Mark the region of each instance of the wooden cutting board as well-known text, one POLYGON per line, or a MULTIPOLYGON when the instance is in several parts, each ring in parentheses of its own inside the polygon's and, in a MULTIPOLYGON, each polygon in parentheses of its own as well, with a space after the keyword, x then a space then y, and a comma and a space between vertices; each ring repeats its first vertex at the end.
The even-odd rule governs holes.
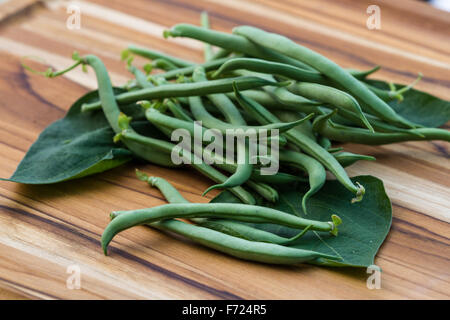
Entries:
MULTIPOLYGON (((432 141, 403 143, 379 147, 345 145, 347 150, 378 157, 375 163, 358 163, 349 168, 350 175, 371 174, 382 179, 393 204, 393 228, 374 262, 382 268, 381 289, 369 290, 365 284, 369 275, 362 269, 328 269, 311 266, 281 267, 244 262, 144 227, 137 227, 122 233, 114 240, 110 256, 104 257, 99 246, 100 234, 108 222, 108 213, 113 210, 149 207, 166 203, 161 195, 135 178, 133 163, 95 176, 56 185, 36 186, 0 182, 0 285, 7 291, 0 291, 0 298, 28 297, 35 299, 103 299, 107 298, 144 299, 336 299, 450 298, 449 195, 450 178, 449 143, 432 141), (66 283, 72 269, 80 268, 81 289, 69 289, 66 283)), ((57 79, 48 79, 25 72, 20 63, 21 55, 40 56, 56 69, 69 65, 71 52, 94 53, 106 63, 115 84, 122 84, 130 77, 120 59, 120 51, 130 42, 196 61, 202 60, 201 43, 181 39, 164 40, 161 36, 163 29, 180 22, 198 24, 200 11, 207 10, 210 14, 213 28, 229 32, 233 26, 247 24, 283 34, 326 55, 345 67, 367 69, 377 64, 384 66, 376 77, 402 83, 410 83, 420 71, 426 76, 417 87, 447 100, 450 96, 450 15, 417 1, 352 1, 298 0, 268 1, 229 0, 225 1, 174 0, 144 1, 95 0, 75 3, 81 10, 81 29, 67 29, 66 1, 14 1, 0 6, 0 111, 0 177, 9 177, 40 132, 53 121, 62 117, 73 102, 82 94, 95 87, 95 78, 91 72, 86 75, 77 70, 57 79), (381 30, 368 30, 366 9, 371 3, 381 7, 381 30)), ((191 201, 206 202, 200 195, 211 182, 189 170, 170 170, 147 164, 140 168, 153 175, 164 176, 191 201)))

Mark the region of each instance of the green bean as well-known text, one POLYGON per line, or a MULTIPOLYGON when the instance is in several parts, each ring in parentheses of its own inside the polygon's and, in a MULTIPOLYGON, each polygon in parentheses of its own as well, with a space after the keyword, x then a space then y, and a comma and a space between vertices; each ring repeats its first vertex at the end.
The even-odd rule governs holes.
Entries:
POLYGON ((364 71, 357 70, 351 69, 345 69, 356 78, 360 80, 362 80, 369 76, 370 75, 378 71, 381 67, 378 65, 371 69, 364 71))
MULTIPOLYGON (((317 113, 321 111, 316 108, 321 103, 319 102, 310 100, 301 96, 291 94, 285 86, 281 86, 279 90, 275 91, 273 88, 266 87, 262 89, 265 91, 275 99, 283 104, 284 109, 289 109, 293 111, 299 111, 307 113, 317 113)), ((257 72, 253 72, 245 70, 240 70, 236 72, 242 76, 254 76, 262 78, 268 81, 276 81, 272 75, 266 74, 262 74, 257 72)), ((279 106, 278 108, 274 108, 274 110, 280 109, 279 106)))
POLYGON ((372 113, 384 120, 392 123, 414 128, 414 124, 399 115, 387 104, 377 96, 358 80, 331 60, 307 48, 297 44, 291 40, 283 36, 266 32, 257 28, 246 26, 233 28, 233 33, 246 37, 253 42, 265 48, 268 48, 303 62, 312 67, 331 79, 338 83, 356 97, 367 104, 371 109, 372 113))
POLYGON ((373 161, 377 160, 376 159, 376 158, 372 156, 356 154, 348 152, 340 152, 336 153, 333 153, 333 155, 343 167, 346 167, 351 165, 360 160, 373 161))
POLYGON ((142 209, 113 213, 116 217, 111 221, 103 232, 101 241, 103 250, 106 256, 108 245, 116 234, 134 226, 151 223, 163 220, 177 218, 195 218, 199 217, 220 218, 229 218, 240 221, 259 223, 272 223, 300 229, 310 228, 310 230, 329 232, 336 236, 337 232, 337 226, 341 223, 340 218, 334 215, 332 217, 332 221, 326 222, 311 220, 298 217, 276 210, 269 208, 257 206, 231 203, 210 203, 206 204, 188 203, 180 204, 168 204, 146 209, 142 209))
MULTIPOLYGON (((171 117, 163 114, 157 110, 153 108, 149 108, 146 112, 146 118, 154 124, 169 128, 174 130, 179 129, 184 129, 188 131, 191 135, 195 135, 194 127, 195 129, 195 124, 190 122, 171 117)), ((225 134, 227 129, 236 130, 241 129, 241 132, 235 132, 235 136, 245 136, 248 134, 244 131, 254 129, 258 134, 257 130, 269 130, 277 129, 281 132, 285 132, 307 120, 309 120, 313 115, 309 115, 304 118, 294 122, 286 123, 281 122, 269 124, 261 126, 234 126, 230 124, 226 127, 220 128, 216 128, 225 134)), ((202 136, 206 129, 203 127, 201 127, 202 131, 202 136)))
MULTIPOLYGON (((372 126, 378 132, 383 132, 390 133, 397 132, 406 133, 419 136, 420 137, 424 136, 418 132, 414 129, 406 129, 397 127, 384 122, 378 118, 375 117, 369 114, 365 114, 365 115, 372 126)), ((333 115, 333 120, 340 120, 341 123, 343 119, 344 120, 349 120, 350 124, 357 124, 361 125, 363 124, 359 116, 352 112, 344 109, 340 109, 338 114, 333 115), (338 117, 342 115, 342 118, 338 117)), ((320 107, 319 110, 319 114, 324 114, 327 112, 331 112, 332 110, 328 109, 333 106, 329 106, 328 108, 320 107)))
POLYGON ((147 80, 147 76, 144 73, 134 66, 129 66, 128 69, 131 73, 135 76, 137 84, 142 88, 148 88, 153 87, 153 84, 147 80))
MULTIPOLYGON (((206 43, 204 43, 204 60, 207 61, 211 60, 213 55, 212 48, 210 44, 206 43)), ((201 26, 206 29, 210 29, 209 17, 206 11, 203 11, 201 14, 201 26)))
POLYGON ((240 52, 257 58, 285 63, 296 66, 303 69, 312 70, 312 68, 306 64, 269 49, 261 48, 245 38, 240 36, 216 31, 203 29, 203 28, 187 24, 177 24, 169 30, 165 30, 163 34, 164 38, 173 37, 186 37, 191 38, 217 46, 227 50, 240 52))
POLYGON ((340 260, 339 257, 328 255, 313 251, 300 249, 269 243, 251 241, 239 238, 223 233, 203 227, 190 224, 177 220, 167 220, 152 224, 152 226, 158 229, 165 230, 184 236, 195 242, 216 250, 241 259, 246 260, 272 264, 294 264, 306 262, 313 262, 321 259, 340 260))
MULTIPOLYGON (((272 243, 283 245, 286 245, 300 238, 309 230, 309 226, 297 235, 291 238, 285 238, 269 232, 251 227, 251 226, 230 220, 218 219, 195 218, 190 220, 192 220, 198 225, 234 236, 248 240, 272 243)), ((157 177, 150 177, 136 169, 136 173, 139 179, 146 182, 150 185, 159 189, 169 203, 189 203, 189 201, 184 198, 169 182, 164 179, 157 177)), ((278 195, 275 190, 276 198, 278 195)))
POLYGON ((389 91, 384 90, 376 87, 367 83, 363 83, 380 98, 384 101, 388 102, 395 99, 401 102, 404 99, 403 94, 413 88, 421 79, 423 75, 420 72, 418 76, 412 83, 408 84, 410 85, 404 86, 398 90, 396 89, 394 84, 393 83, 389 83, 391 90, 389 91))
POLYGON ((168 105, 167 106, 168 108, 177 119, 180 119, 186 121, 194 121, 191 117, 181 106, 181 105, 172 99, 167 99, 163 102, 168 105))
MULTIPOLYGON (((251 188, 264 198, 266 200, 272 203, 276 203, 279 199, 279 195, 277 191, 269 185, 265 183, 251 180, 249 180, 244 184, 251 188)), ((254 170, 252 173, 253 174, 254 170)))
POLYGON ((302 199, 302 208, 305 215, 308 213, 306 203, 310 197, 316 193, 321 189, 324 184, 326 180, 326 173, 325 169, 321 163, 308 155, 293 151, 285 150, 280 150, 279 158, 281 162, 286 162, 293 166, 299 167, 299 168, 304 170, 308 173, 310 189, 304 195, 302 199))
MULTIPOLYGON (((223 73, 239 69, 244 69, 264 73, 281 76, 299 81, 318 83, 323 84, 329 84, 330 80, 323 75, 314 71, 293 66, 288 64, 253 58, 235 58, 227 61, 217 70, 215 72, 212 76, 214 79, 223 73)), ((366 71, 350 70, 346 70, 357 79, 363 79, 379 69, 381 67, 377 66, 372 69, 366 71)))
POLYGON ((227 180, 220 184, 213 185, 206 189, 202 195, 204 196, 210 191, 214 189, 221 188, 225 189, 234 187, 239 186, 249 180, 253 171, 253 166, 250 162, 249 156, 248 141, 242 142, 238 142, 237 145, 237 165, 236 170, 227 180))
MULTIPOLYGON (((141 100, 161 99, 166 98, 182 97, 204 95, 218 93, 232 92, 232 83, 235 82, 244 90, 269 85, 279 86, 285 84, 280 84, 253 77, 238 77, 210 81, 206 84, 198 83, 169 84, 152 88, 146 88, 117 95, 114 99, 120 104, 124 104, 134 102, 141 100)), ((95 110, 101 108, 101 101, 85 104, 81 107, 83 112, 95 110)))
POLYGON ((179 67, 167 60, 162 58, 158 58, 158 59, 153 60, 151 65, 153 68, 160 69, 165 71, 169 71, 178 69, 179 67))
POLYGON ((379 132, 373 133, 365 129, 349 127, 335 124, 329 122, 330 117, 337 111, 335 109, 333 112, 317 117, 313 124, 313 130, 330 139, 342 142, 349 142, 373 145, 379 145, 405 141, 439 140, 447 141, 450 142, 450 131, 444 129, 434 128, 418 128, 413 130, 422 136, 408 133, 383 133, 379 132))
POLYGON ((369 130, 374 131, 371 125, 364 114, 355 98, 345 92, 332 87, 327 86, 313 83, 301 82, 293 85, 288 88, 299 94, 307 98, 323 102, 328 103, 339 109, 343 109, 354 112, 356 113, 364 124, 369 130))
POLYGON ((180 75, 191 75, 195 69, 199 66, 204 67, 205 71, 209 71, 217 69, 219 67, 225 62, 233 58, 234 57, 226 57, 215 60, 207 61, 207 62, 200 64, 193 65, 173 70, 163 73, 157 75, 159 76, 169 80, 177 77, 180 75))
POLYGON ((257 72, 284 76, 288 78, 300 81, 323 83, 326 83, 326 78, 319 73, 296 67, 288 64, 252 58, 237 58, 226 61, 212 76, 214 78, 225 72, 240 69, 244 69, 257 72))
POLYGON ((215 52, 211 58, 212 61, 228 57, 232 52, 232 51, 221 48, 219 48, 219 49, 216 53, 215 52))
MULTIPOLYGON (((291 122, 299 120, 299 119, 303 118, 303 114, 296 112, 289 111, 283 110, 274 110, 273 112, 275 116, 279 119, 284 122, 291 122)), ((312 124, 310 121, 306 121, 292 129, 290 130, 294 131, 298 131, 302 134, 306 135, 307 136, 311 139, 315 141, 317 140, 312 130, 312 124)))
POLYGON ((228 220, 220 219, 206 219, 203 221, 198 221, 197 225, 211 229, 236 237, 251 241, 263 242, 281 245, 288 245, 297 240, 301 238, 310 228, 310 226, 307 227, 298 234, 290 238, 285 238, 269 232, 255 228, 249 226, 241 223, 228 220))
POLYGON ((194 62, 189 61, 174 57, 158 51, 145 48, 139 47, 133 45, 129 45, 127 49, 129 51, 135 54, 146 58, 151 60, 160 59, 162 58, 179 67, 186 67, 195 64, 194 62))
POLYGON ((293 93, 289 91, 285 88, 279 88, 282 90, 267 90, 267 92, 283 106, 283 109, 288 109, 294 111, 298 111, 306 113, 320 113, 318 106, 323 104, 317 101, 313 101, 299 95, 293 93))
POLYGON ((330 149, 332 145, 330 140, 327 138, 320 135, 318 136, 317 142, 320 146, 326 150, 328 150, 330 149))
POLYGON ((159 177, 149 176, 137 169, 135 170, 137 178, 142 181, 147 182, 150 186, 155 187, 160 191, 169 203, 188 203, 189 201, 184 198, 174 186, 164 179, 159 177))
MULTIPOLYGON (((254 100, 261 104, 267 108, 273 109, 274 108, 278 108, 279 103, 268 93, 264 91, 256 90, 243 90, 242 89, 241 94, 254 100)), ((225 94, 230 98, 234 100, 236 100, 236 98, 233 91, 225 94)))
MULTIPOLYGON (((356 197, 352 199, 352 202, 357 202, 362 200, 365 190, 363 186, 358 183, 354 184, 350 179, 344 169, 335 158, 312 139, 298 131, 287 131, 285 134, 290 141, 304 151, 322 163, 329 171, 333 173, 336 177, 345 187, 356 195, 356 197)), ((239 93, 239 91, 235 90, 235 94, 243 109, 254 115, 255 119, 263 123, 279 122, 279 119, 269 111, 255 101, 245 97, 239 93)))

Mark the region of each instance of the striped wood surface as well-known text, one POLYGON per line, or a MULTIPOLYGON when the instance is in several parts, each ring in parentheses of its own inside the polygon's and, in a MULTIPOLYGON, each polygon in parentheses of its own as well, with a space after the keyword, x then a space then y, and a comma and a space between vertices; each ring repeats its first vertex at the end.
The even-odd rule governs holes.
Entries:
MULTIPOLYGON (((132 164, 92 177, 56 185, 32 186, 0 182, 0 287, 0 297, 4 299, 22 297, 49 299, 68 298, 208 299, 303 298, 389 299, 398 298, 450 298, 449 204, 449 145, 441 142, 410 142, 380 147, 346 145, 347 150, 377 156, 376 163, 359 163, 349 168, 350 175, 371 174, 382 179, 393 204, 393 227, 375 261, 383 269, 381 290, 367 290, 365 270, 320 268, 311 266, 281 267, 244 262, 143 227, 126 231, 114 240, 110 257, 103 257, 99 245, 100 234, 108 222, 108 214, 111 210, 147 207, 164 204, 163 197, 135 178, 132 164), (80 290, 70 290, 66 288, 67 268, 70 264, 79 266, 82 273, 80 290)), ((417 88, 450 100, 449 58, 450 48, 450 18, 448 14, 412 0, 385 1, 265 0, 255 1, 233 0, 222 1, 176 0, 142 1, 97 0, 81 3, 81 30, 66 29, 66 1, 38 2, 13 15, 3 4, 0 9, 0 41, 0 109, 0 177, 9 177, 27 150, 46 126, 63 115, 75 99, 96 85, 92 72, 86 75, 77 70, 62 78, 50 80, 24 72, 19 60, 22 55, 36 55, 46 60, 55 68, 68 66, 72 52, 93 53, 101 57, 110 71, 114 84, 124 83, 129 76, 119 58, 120 51, 130 42, 196 61, 202 60, 201 43, 181 39, 165 40, 160 36, 163 29, 180 22, 198 23, 201 10, 209 10, 213 28, 229 32, 234 25, 250 24, 286 35, 330 57, 345 67, 366 69, 378 63, 383 66, 377 77, 402 83, 411 82, 419 71, 426 75, 417 88), (366 28, 366 9, 369 4, 379 4, 382 14, 382 30, 371 31, 366 28)), ((170 170, 147 165, 140 168, 149 173, 166 177, 190 200, 204 202, 200 194, 211 182, 188 170, 170 170)))

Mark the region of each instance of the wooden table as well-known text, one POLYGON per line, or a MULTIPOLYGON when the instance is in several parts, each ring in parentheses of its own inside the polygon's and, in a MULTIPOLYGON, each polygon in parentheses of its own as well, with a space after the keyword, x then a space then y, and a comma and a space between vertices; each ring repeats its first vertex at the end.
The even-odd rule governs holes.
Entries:
MULTIPOLYGON (((310 266, 280 267, 244 262, 184 241, 178 241, 160 232, 141 227, 123 233, 115 239, 112 256, 104 257, 99 246, 100 234, 108 222, 108 213, 112 210, 148 207, 165 203, 162 196, 135 179, 132 164, 95 176, 57 185, 33 186, 0 181, 0 282, 2 298, 26 297, 36 299, 102 299, 107 298, 144 299, 336 299, 450 298, 449 199, 450 172, 448 144, 441 142, 410 142, 379 147, 345 145, 348 150, 377 156, 376 163, 359 163, 349 168, 350 175, 371 174, 382 179, 393 204, 393 223, 391 232, 375 260, 383 270, 381 290, 369 290, 366 286, 367 272, 360 269, 327 269, 310 266), (68 267, 74 265, 81 269, 81 289, 69 290, 66 285, 68 267)), ((445 99, 450 99, 450 34, 450 15, 417 1, 335 1, 315 0, 254 1, 234 0, 221 1, 177 0, 142 1, 97 0, 78 3, 81 9, 81 29, 70 30, 65 26, 68 15, 63 1, 16 1, 14 8, 1 6, 0 39, 0 108, 0 177, 9 177, 27 150, 46 126, 63 115, 75 99, 95 86, 95 78, 91 72, 86 75, 77 70, 62 78, 50 80, 24 71, 20 64, 20 56, 35 55, 46 60, 56 69, 69 65, 71 52, 94 53, 104 60, 115 83, 123 84, 129 76, 119 58, 121 50, 131 42, 197 61, 202 60, 201 43, 182 39, 164 40, 161 35, 163 29, 180 22, 198 23, 201 10, 209 10, 213 28, 229 32, 234 25, 250 24, 283 34, 328 56, 345 67, 366 69, 380 63, 383 67, 376 77, 402 83, 410 83, 420 71, 426 76, 417 87, 445 99), (381 7, 382 30, 368 30, 366 9, 371 3, 381 7)), ((187 170, 170 170, 148 165, 142 168, 151 174, 165 176, 191 201, 207 201, 199 195, 211 182, 187 170)))

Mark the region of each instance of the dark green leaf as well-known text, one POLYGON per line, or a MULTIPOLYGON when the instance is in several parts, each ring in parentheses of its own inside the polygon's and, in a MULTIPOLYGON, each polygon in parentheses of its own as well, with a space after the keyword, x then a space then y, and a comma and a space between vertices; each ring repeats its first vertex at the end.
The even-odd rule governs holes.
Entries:
MULTIPOLYGON (((92 91, 82 97, 74 103, 64 118, 56 121, 50 125, 41 133, 36 142, 32 145, 12 176, 6 180, 29 184, 49 184, 82 177, 114 168, 132 159, 132 153, 118 144, 113 143, 113 132, 101 111, 86 113, 81 113, 81 104, 98 100, 98 91, 92 91)), ((132 124, 138 132, 155 135, 155 129, 146 121, 132 124)), ((121 108, 135 119, 143 119, 142 108, 132 105, 121 108)), ((123 90, 115 88, 116 95, 123 90)))
MULTIPOLYGON (((301 200, 303 195, 308 189, 307 184, 299 184, 297 188, 286 186, 279 188, 280 200, 275 204, 266 203, 265 205, 291 214, 297 214, 305 218, 326 221, 330 221, 331 214, 336 214, 342 219, 342 223, 339 227, 339 233, 337 237, 333 236, 328 233, 316 232, 309 232, 290 246, 339 256, 343 258, 343 262, 339 263, 328 261, 322 261, 318 264, 330 266, 345 266, 366 267, 373 264, 375 255, 388 233, 391 225, 392 214, 391 203, 385 192, 382 181, 372 176, 359 176, 352 179, 361 183, 366 189, 366 193, 362 202, 351 204, 352 195, 337 181, 327 181, 323 188, 308 201, 309 214, 305 215, 301 208, 301 200)), ((296 235, 298 230, 271 224, 251 224, 255 227, 288 238, 296 235)), ((226 191, 218 195, 212 202, 240 202, 230 193, 226 191)))
MULTIPOLYGON (((403 94, 404 100, 400 102, 396 100, 390 101, 389 104, 395 111, 405 118, 416 123, 429 127, 438 127, 444 124, 450 120, 450 101, 446 101, 424 92, 414 89, 410 89, 409 91, 403 94)), ((380 89, 389 90, 389 86, 387 82, 376 80, 367 80, 364 81, 380 89)), ((396 88, 400 89, 405 86, 400 84, 395 84, 396 88)))

